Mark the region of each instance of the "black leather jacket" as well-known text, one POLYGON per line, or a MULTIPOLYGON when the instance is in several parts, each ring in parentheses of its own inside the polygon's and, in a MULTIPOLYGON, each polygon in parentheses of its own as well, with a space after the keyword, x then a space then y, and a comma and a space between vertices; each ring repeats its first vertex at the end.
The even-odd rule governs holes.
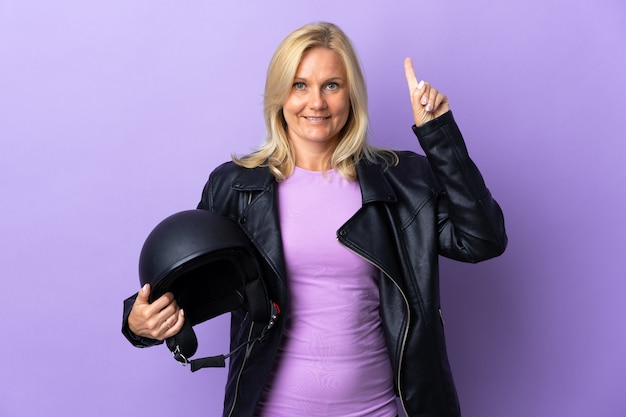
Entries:
MULTIPOLYGON (((439 297, 438 255, 466 262, 477 262, 500 255, 507 245, 502 212, 486 187, 478 170, 469 157, 462 137, 450 112, 422 126, 413 128, 428 158, 409 152, 397 152, 401 162, 394 166, 363 161, 358 164, 357 172, 362 194, 362 208, 337 231, 337 239, 346 247, 378 268, 381 274, 380 289, 382 322, 395 378, 395 387, 408 417, 460 417, 459 405, 447 357, 439 297)), ((276 198, 277 184, 267 168, 245 169, 230 162, 220 166, 210 175, 198 207, 218 212, 238 222, 252 241, 265 261, 264 272, 270 295, 280 306, 283 317, 289 314, 289 301, 276 198)), ((230 359, 223 416, 242 417, 252 416, 274 362, 285 320, 279 320, 274 329, 247 353, 241 350, 230 359)), ((231 331, 231 346, 235 347, 258 336, 265 324, 251 322, 243 310, 232 312, 231 331)), ((134 345, 148 344, 134 339, 134 345)), ((127 299, 127 312, 133 304, 127 299)))

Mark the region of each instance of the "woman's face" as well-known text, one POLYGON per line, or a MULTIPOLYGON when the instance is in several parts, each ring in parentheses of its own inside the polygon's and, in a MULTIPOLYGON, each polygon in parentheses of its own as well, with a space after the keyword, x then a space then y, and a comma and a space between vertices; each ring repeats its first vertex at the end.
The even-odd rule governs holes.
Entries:
POLYGON ((309 149, 328 150, 335 147, 339 138, 339 133, 346 123, 350 109, 350 101, 345 68, 341 59, 338 54, 328 48, 318 47, 308 51, 304 54, 295 76, 291 91, 283 106, 283 114, 287 124, 287 130, 289 139, 297 149, 303 146, 309 149))

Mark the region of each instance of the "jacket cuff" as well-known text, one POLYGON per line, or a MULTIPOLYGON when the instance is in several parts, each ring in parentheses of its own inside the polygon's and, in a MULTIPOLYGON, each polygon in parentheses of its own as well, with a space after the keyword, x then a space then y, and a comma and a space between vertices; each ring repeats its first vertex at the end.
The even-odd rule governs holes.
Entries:
POLYGON ((439 129, 443 126, 451 124, 456 124, 452 113, 450 110, 438 117, 419 126, 415 125, 412 126, 412 130, 418 138, 427 136, 428 135, 439 129))

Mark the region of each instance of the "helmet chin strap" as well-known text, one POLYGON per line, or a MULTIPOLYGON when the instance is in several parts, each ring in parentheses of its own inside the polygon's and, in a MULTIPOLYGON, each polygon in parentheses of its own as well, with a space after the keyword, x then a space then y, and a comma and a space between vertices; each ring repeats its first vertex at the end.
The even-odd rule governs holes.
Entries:
POLYGON ((280 314, 280 308, 275 302, 271 302, 271 312, 269 322, 262 330, 261 335, 246 342, 238 346, 227 354, 207 357, 190 360, 189 358, 195 354, 198 344, 196 336, 192 326, 187 319, 180 332, 174 336, 166 339, 166 343, 174 358, 182 365, 191 365, 191 373, 203 368, 218 367, 225 367, 225 360, 244 348, 246 349, 246 359, 250 354, 251 350, 256 343, 261 341, 266 337, 267 333, 276 323, 280 314))

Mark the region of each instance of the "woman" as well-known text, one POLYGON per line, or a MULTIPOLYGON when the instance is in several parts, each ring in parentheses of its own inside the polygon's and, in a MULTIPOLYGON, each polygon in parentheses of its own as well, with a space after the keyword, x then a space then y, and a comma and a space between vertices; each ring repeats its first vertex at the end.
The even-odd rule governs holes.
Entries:
MULTIPOLYGON (((469 157, 461 135, 450 112, 447 98, 432 86, 416 79, 410 58, 404 62, 415 122, 413 127, 427 158, 408 151, 394 152, 374 148, 367 144, 367 97, 363 75, 348 37, 332 23, 306 25, 287 36, 274 54, 267 73, 264 107, 268 141, 254 153, 219 166, 210 176, 198 207, 220 213, 238 222, 264 258, 264 275, 271 298, 281 306, 282 315, 274 330, 247 354, 240 352, 231 357, 223 416, 371 416, 390 417, 397 416, 396 395, 406 416, 460 416, 459 407, 445 349, 443 324, 439 302, 438 255, 472 263, 501 255, 507 242, 501 210, 486 188, 481 175, 469 157)), ((123 333, 137 346, 150 346, 176 334, 181 328, 185 317, 170 292, 148 305, 148 285, 126 303, 123 333)), ((263 329, 251 323, 243 310, 232 312, 231 346, 237 346, 258 336, 263 329)))

